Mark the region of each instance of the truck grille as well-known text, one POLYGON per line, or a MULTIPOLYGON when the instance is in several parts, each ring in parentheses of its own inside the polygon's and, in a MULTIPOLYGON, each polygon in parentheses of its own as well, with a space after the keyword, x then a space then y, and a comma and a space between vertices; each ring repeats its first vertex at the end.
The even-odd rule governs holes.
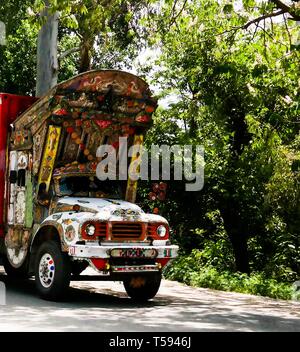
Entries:
POLYGON ((95 235, 101 237, 106 237, 106 230, 107 224, 103 222, 97 222, 96 224, 95 222, 96 228, 95 235))
POLYGON ((111 234, 111 239, 114 240, 133 240, 142 239, 143 235, 143 227, 141 223, 129 223, 125 222, 127 223, 112 223, 111 234))
POLYGON ((147 236, 152 237, 156 236, 156 232, 157 224, 154 224, 148 223, 147 230, 147 236))

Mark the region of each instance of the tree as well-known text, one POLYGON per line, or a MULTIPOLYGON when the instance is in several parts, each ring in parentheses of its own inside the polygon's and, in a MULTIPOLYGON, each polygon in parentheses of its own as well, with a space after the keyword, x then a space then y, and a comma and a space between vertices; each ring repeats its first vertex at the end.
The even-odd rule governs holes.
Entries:
MULTIPOLYGON (((170 195, 172 207, 166 208, 175 229, 177 238, 187 251, 196 246, 201 249, 209 240, 217 242, 224 230, 234 251, 236 270, 248 273, 252 270, 266 270, 272 276, 279 265, 283 266, 279 276, 283 277, 290 269, 294 279, 300 254, 295 223, 295 209, 300 209, 295 196, 289 198, 289 206, 284 205, 287 200, 283 195, 284 187, 299 195, 299 175, 291 169, 294 162, 300 158, 297 149, 299 114, 298 76, 299 72, 298 32, 294 25, 283 20, 272 25, 271 19, 261 27, 258 20, 249 24, 261 10, 255 2, 245 1, 243 8, 235 9, 232 2, 212 2, 204 0, 195 2, 183 1, 165 2, 155 17, 151 39, 162 53, 156 64, 155 83, 160 85, 164 95, 175 94, 178 100, 165 111, 160 111, 154 133, 149 136, 154 143, 159 138, 165 141, 204 145, 206 158, 205 187, 201 192, 185 196, 174 182, 169 186, 175 189, 170 195), (281 223, 281 242, 295 247, 293 255, 281 255, 282 250, 271 229, 281 223), (277 188, 276 205, 271 200, 275 191, 275 183, 277 188), (174 132, 176 122, 185 126, 185 132, 178 127, 174 132), (283 213, 278 210, 282 207, 290 210, 283 213), (280 176, 278 169, 285 170, 280 176), (168 126, 167 120, 175 122, 168 126)), ((275 9, 275 4, 260 3, 260 7, 269 6, 275 9)))
POLYGON ((93 63, 91 57, 100 58, 108 45, 111 52, 114 47, 118 53, 122 52, 130 53, 129 46, 133 41, 138 29, 136 22, 143 5, 145 1, 122 0, 106 1, 86 0, 83 2, 62 0, 58 2, 53 0, 36 2, 35 11, 36 14, 41 14, 42 27, 39 34, 37 87, 40 95, 44 93, 56 83, 58 73, 57 60, 61 61, 71 54, 79 52, 78 69, 79 73, 87 71, 98 64, 95 59, 93 63), (58 17, 60 12, 60 32, 77 38, 77 45, 60 54, 57 59, 58 17))
POLYGON ((0 6, 0 20, 4 22, 6 26, 6 46, 0 46, 0 60, 1 64, 0 69, 0 91, 16 94, 33 94, 35 89, 35 75, 32 74, 32 68, 36 66, 36 42, 37 32, 36 28, 32 27, 26 17, 26 10, 28 6, 33 5, 31 0, 25 1, 13 0, 15 1, 2 2, 0 6))
POLYGON ((58 43, 58 27, 59 15, 57 11, 50 13, 49 8, 49 1, 47 0, 45 2, 45 7, 42 11, 40 16, 44 17, 44 23, 39 31, 37 47, 37 75, 36 96, 40 97, 47 93, 47 91, 56 85, 58 80, 58 53, 57 49, 58 43))
POLYGON ((130 67, 141 45, 138 38, 145 35, 144 30, 140 25, 138 21, 143 10, 144 1, 121 1, 116 0, 112 2, 87 0, 83 2, 71 1, 36 1, 32 0, 24 1, 14 1, 1 5, 0 12, 1 18, 7 24, 8 38, 8 45, 0 48, 0 55, 8 64, 0 68, 3 73, 0 78, 8 82, 2 84, 3 90, 22 94, 35 93, 34 84, 37 88, 37 95, 42 95, 59 80, 63 80, 80 72, 99 67, 110 68, 130 67), (37 81, 31 70, 37 66, 37 81), (22 56, 23 65, 19 64, 22 56), (32 53, 37 49, 37 55, 32 53), (38 38, 38 47, 35 38, 38 38), (22 47, 18 44, 22 42, 22 47))

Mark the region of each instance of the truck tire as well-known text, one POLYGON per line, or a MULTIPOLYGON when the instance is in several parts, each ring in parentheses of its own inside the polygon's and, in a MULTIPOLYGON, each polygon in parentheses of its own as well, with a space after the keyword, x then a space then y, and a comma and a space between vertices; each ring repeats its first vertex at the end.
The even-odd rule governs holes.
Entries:
POLYGON ((21 279, 26 279, 29 277, 28 270, 28 260, 24 260, 26 261, 18 268, 13 267, 10 263, 8 259, 5 256, 3 259, 3 265, 6 273, 9 278, 23 280, 21 279))
POLYGON ((159 289, 161 282, 161 273, 155 273, 153 274, 132 276, 129 278, 123 281, 124 287, 127 293, 130 298, 137 302, 145 302, 154 297, 157 293, 159 289))
POLYGON ((70 284, 71 270, 71 266, 69 258, 67 254, 63 253, 59 247, 59 244, 54 241, 49 241, 42 243, 37 253, 35 267, 35 279, 36 287, 40 295, 43 299, 55 301, 61 299, 66 293, 70 284))

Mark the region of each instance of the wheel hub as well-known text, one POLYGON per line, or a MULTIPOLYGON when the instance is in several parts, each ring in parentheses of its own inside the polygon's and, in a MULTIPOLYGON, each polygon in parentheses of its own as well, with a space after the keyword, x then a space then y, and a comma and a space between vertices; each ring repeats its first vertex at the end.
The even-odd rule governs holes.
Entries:
POLYGON ((39 264, 39 278, 41 283, 43 287, 48 288, 51 286, 54 280, 55 272, 55 266, 54 261, 52 257, 49 253, 45 253, 42 257, 39 264))

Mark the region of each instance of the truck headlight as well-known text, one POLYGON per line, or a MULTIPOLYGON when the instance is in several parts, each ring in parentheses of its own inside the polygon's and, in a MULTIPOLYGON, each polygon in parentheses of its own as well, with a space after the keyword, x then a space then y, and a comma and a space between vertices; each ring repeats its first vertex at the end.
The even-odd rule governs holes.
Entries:
POLYGON ((85 230, 86 234, 90 236, 94 236, 96 229, 94 225, 90 224, 88 225, 87 225, 85 230))
POLYGON ((167 232, 167 228, 163 225, 159 225, 161 226, 158 226, 156 231, 159 237, 165 237, 165 236, 167 232))

